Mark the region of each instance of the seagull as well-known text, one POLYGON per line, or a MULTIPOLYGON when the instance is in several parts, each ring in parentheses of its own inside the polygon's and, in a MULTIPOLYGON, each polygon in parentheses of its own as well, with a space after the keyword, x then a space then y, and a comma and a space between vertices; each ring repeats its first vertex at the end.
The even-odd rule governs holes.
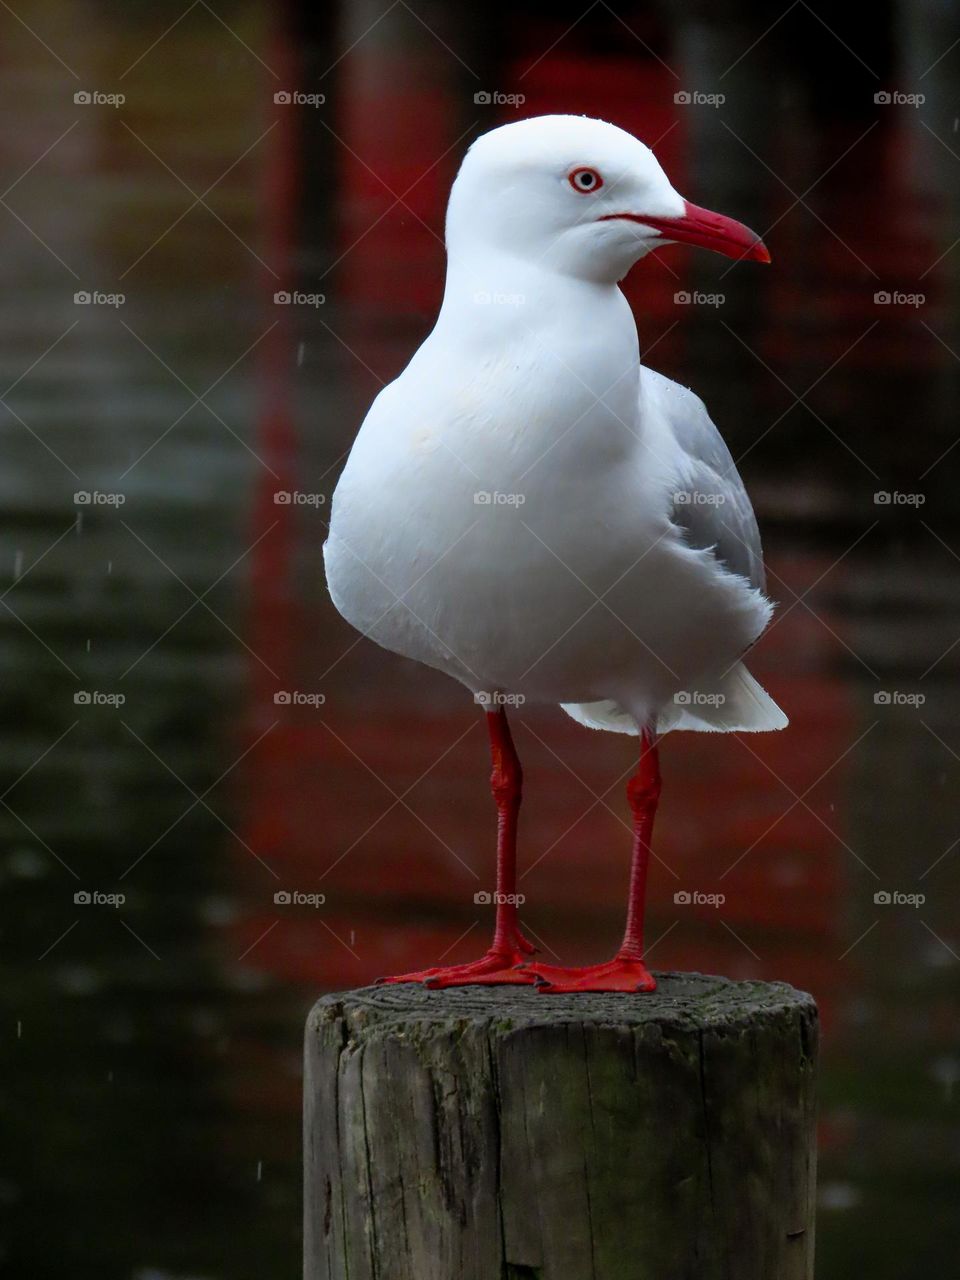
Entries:
POLYGON ((492 758, 491 786, 498 816, 495 932, 480 960, 381 978, 444 987, 473 984, 533 984, 542 992, 650 992, 656 984, 644 961, 643 916, 652 831, 660 792, 658 738, 670 730, 721 732, 780 730, 787 718, 741 661, 771 619, 756 518, 729 450, 696 394, 641 364, 636 323, 618 282, 647 254, 669 244, 697 245, 739 260, 771 261, 763 242, 743 224, 692 204, 677 193, 651 150, 631 134, 599 119, 550 114, 500 126, 473 141, 452 186, 446 218, 447 273, 443 300, 434 328, 399 376, 375 397, 334 491, 324 557, 330 595, 342 616, 377 644, 450 675, 470 691, 486 718, 492 758), (519 921, 516 856, 522 773, 506 710, 523 704, 557 704, 580 725, 639 737, 639 763, 627 786, 633 843, 624 941, 611 961, 577 968, 539 963, 519 921))

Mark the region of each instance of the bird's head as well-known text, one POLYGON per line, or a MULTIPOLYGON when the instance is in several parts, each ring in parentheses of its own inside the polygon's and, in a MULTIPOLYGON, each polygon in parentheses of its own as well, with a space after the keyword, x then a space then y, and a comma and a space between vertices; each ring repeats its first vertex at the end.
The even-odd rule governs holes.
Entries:
POLYGON ((570 274, 599 281, 617 282, 647 252, 673 242, 706 247, 734 258, 768 262, 769 254, 757 235, 737 221, 691 204, 676 192, 651 150, 628 132, 602 121, 580 116, 551 115, 531 118, 497 128, 476 139, 464 160, 453 187, 447 215, 447 242, 450 255, 466 255, 485 247, 570 274))

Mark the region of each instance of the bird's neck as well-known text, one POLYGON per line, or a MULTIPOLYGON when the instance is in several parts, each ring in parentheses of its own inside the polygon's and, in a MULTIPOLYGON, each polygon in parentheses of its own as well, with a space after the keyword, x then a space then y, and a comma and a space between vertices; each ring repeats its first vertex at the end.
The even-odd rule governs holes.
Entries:
POLYGON ((418 354, 431 378, 448 377, 459 387, 460 403, 468 393, 480 400, 492 395, 486 411, 491 420, 500 419, 511 434, 513 456, 537 458, 549 447, 556 463, 564 456, 573 471, 587 458, 592 466, 618 459, 635 449, 639 438, 640 368, 637 329, 628 303, 616 285, 599 285, 503 257, 489 257, 483 260, 451 261, 442 308, 435 329, 418 354), (560 445, 550 443, 559 435, 560 445))
POLYGON ((562 335, 565 330, 583 332, 585 326, 599 327, 613 340, 618 337, 636 343, 636 327, 628 305, 616 284, 589 280, 561 272, 539 262, 495 250, 449 257, 444 297, 435 332, 461 336, 484 345, 514 342, 519 334, 562 335))

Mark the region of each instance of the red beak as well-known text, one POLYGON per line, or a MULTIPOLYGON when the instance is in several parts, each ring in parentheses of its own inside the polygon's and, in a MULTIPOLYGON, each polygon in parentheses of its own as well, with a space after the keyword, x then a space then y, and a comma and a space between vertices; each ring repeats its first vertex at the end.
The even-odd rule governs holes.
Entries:
POLYGON ((736 259, 746 259, 766 263, 770 262, 770 254, 758 236, 743 224, 735 220, 684 201, 685 213, 682 217, 668 218, 629 214, 606 215, 602 220, 626 219, 650 227, 661 232, 665 241, 690 244, 713 250, 736 259))

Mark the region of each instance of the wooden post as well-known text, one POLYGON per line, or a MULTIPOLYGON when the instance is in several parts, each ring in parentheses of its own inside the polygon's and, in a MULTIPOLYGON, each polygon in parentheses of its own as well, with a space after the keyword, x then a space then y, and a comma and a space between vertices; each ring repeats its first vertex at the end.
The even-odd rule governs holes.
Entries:
POLYGON ((306 1033, 305 1118, 305 1280, 809 1280, 813 1273, 817 1012, 812 998, 785 985, 665 972, 654 994, 546 996, 524 987, 470 987, 432 992, 418 985, 375 987, 323 997, 309 1015, 306 1033))

